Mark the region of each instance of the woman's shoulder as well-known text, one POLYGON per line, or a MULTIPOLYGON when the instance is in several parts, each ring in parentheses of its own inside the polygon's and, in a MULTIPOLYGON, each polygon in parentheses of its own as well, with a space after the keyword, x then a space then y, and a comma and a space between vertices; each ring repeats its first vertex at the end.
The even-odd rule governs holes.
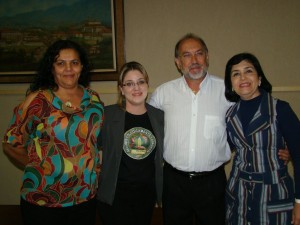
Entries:
POLYGON ((160 118, 163 119, 164 119, 164 111, 163 111, 160 109, 156 108, 153 106, 147 103, 146 104, 147 110, 149 114, 155 115, 155 116, 160 118))
POLYGON ((282 115, 286 115, 292 113, 293 113, 293 111, 289 103, 283 100, 278 99, 274 99, 277 101, 276 106, 276 108, 277 114, 282 115))
POLYGON ((93 95, 95 95, 99 96, 98 92, 97 92, 94 90, 88 87, 84 88, 86 87, 83 87, 87 92, 93 95))
POLYGON ((45 96, 49 95, 49 91, 47 90, 39 90, 32 92, 28 94, 22 104, 22 105, 23 108, 27 108, 35 99, 40 98, 38 99, 44 98, 48 98, 45 96))
POLYGON ((121 111, 125 111, 121 109, 118 104, 111 104, 113 105, 108 105, 104 107, 104 109, 106 112, 121 111))
POLYGON ((99 93, 92 89, 88 88, 84 88, 90 96, 91 100, 95 103, 100 103, 102 106, 103 108, 104 104, 100 97, 99 93))
POLYGON ((121 117, 122 119, 124 114, 125 116, 125 112, 124 110, 120 108, 118 104, 112 104, 114 105, 109 105, 104 107, 104 123, 108 122, 106 121, 117 120, 121 120, 121 117))
POLYGON ((289 103, 285 101, 280 99, 274 98, 275 101, 277 101, 277 105, 281 107, 288 107, 289 105, 289 103))
POLYGON ((100 99, 100 97, 99 93, 92 89, 87 87, 88 88, 84 88, 89 94, 96 97, 100 99))

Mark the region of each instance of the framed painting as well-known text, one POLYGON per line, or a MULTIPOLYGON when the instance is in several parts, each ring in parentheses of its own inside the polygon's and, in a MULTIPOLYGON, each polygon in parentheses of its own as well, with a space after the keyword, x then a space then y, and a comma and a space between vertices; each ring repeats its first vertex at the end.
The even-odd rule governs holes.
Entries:
POLYGON ((125 60, 124 53, 124 13, 123 0, 56 0, 39 2, 34 0, 27 0, 26 3, 22 0, 16 0, 8 3, 6 0, 0 0, 0 83, 28 83, 32 81, 39 62, 47 47, 57 39, 70 39, 78 43, 85 48, 93 65, 92 76, 92 81, 108 81, 117 80, 120 67, 124 64, 125 60))

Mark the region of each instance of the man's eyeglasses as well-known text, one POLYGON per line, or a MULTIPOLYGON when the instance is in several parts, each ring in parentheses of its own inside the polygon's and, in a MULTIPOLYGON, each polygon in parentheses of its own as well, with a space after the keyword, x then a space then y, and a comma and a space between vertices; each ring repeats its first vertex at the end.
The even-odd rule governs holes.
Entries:
POLYGON ((181 57, 185 60, 191 60, 193 56, 198 59, 205 56, 205 52, 201 51, 197 51, 193 53, 191 52, 186 52, 179 56, 181 57))
POLYGON ((123 82, 123 86, 127 86, 128 88, 132 88, 136 86, 136 85, 140 87, 141 86, 143 86, 147 84, 148 83, 144 80, 138 80, 136 83, 132 81, 128 81, 124 83, 123 82))

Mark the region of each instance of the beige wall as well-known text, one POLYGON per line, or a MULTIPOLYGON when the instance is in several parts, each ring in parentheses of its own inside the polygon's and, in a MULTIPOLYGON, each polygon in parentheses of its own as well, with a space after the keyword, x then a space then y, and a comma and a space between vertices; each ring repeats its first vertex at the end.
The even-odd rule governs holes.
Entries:
MULTIPOLYGON (((225 1, 213 0, 150 0, 124 0, 125 22, 126 38, 125 43, 126 61, 135 60, 141 62, 146 68, 150 76, 150 85, 152 90, 161 83, 178 77, 179 75, 175 67, 173 58, 174 46, 179 38, 188 32, 192 32, 203 37, 209 47, 210 61, 210 73, 223 77, 223 73, 226 62, 233 54, 245 51, 249 51, 253 53, 259 58, 267 76, 274 87, 274 96, 281 98, 290 102, 296 113, 300 118, 300 90, 299 57, 300 47, 299 43, 300 37, 300 0, 255 0, 251 1, 229 0, 225 1)), ((0 204, 19 204, 19 190, 21 174, 7 159, 0 150, 0 204)), ((13 108, 23 97, 28 84, 6 84, 0 86, 0 105, 1 109, 0 126, 0 136, 2 137, 10 119, 13 108)), ((107 104, 115 103, 116 97, 116 82, 93 82, 91 87, 100 92, 103 101, 107 104)))

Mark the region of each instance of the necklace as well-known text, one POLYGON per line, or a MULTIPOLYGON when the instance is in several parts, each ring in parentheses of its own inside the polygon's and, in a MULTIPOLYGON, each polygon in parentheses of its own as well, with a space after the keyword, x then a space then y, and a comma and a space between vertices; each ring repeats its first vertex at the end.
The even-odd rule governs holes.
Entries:
POLYGON ((70 100, 67 100, 64 104, 66 107, 74 110, 80 109, 78 107, 74 106, 70 100))
POLYGON ((72 104, 70 100, 69 100, 65 102, 65 105, 70 108, 72 108, 72 104))
POLYGON ((59 92, 57 90, 54 94, 59 98, 62 103, 63 108, 69 111, 70 110, 79 110, 80 108, 81 102, 81 98, 83 94, 83 90, 81 87, 77 87, 79 88, 72 93, 68 93, 63 91, 59 92))
POLYGON ((66 101, 66 102, 62 104, 62 111, 69 114, 73 114, 79 112, 80 112, 83 110, 79 107, 77 107, 73 104, 72 104, 71 100, 70 100, 66 101))

